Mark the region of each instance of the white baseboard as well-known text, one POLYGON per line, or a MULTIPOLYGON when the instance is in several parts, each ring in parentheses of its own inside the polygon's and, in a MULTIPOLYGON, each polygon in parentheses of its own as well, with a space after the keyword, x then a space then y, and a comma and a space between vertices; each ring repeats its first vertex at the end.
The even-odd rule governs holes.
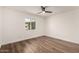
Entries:
POLYGON ((32 38, 36 38, 41 36, 45 36, 43 35, 39 35, 35 36, 32 36, 27 38, 26 36, 26 38, 22 38, 14 40, 6 41, 8 42, 3 42, 2 45, 4 45, 17 42, 20 41, 27 40, 32 38))
POLYGON ((58 39, 69 42, 77 44, 79 44, 79 42, 69 40, 65 38, 60 37, 56 37, 47 35, 44 35, 50 37, 50 38, 54 38, 58 39))

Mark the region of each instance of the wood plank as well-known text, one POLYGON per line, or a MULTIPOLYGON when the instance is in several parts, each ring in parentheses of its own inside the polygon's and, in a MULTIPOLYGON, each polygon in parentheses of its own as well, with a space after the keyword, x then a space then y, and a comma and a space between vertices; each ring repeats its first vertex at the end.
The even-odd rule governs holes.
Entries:
POLYGON ((9 44, 5 45, 2 46, 0 50, 1 53, 79 53, 79 44, 77 44, 70 42, 64 41, 59 39, 47 37, 48 36, 43 36, 35 38, 34 38, 22 41, 9 44))

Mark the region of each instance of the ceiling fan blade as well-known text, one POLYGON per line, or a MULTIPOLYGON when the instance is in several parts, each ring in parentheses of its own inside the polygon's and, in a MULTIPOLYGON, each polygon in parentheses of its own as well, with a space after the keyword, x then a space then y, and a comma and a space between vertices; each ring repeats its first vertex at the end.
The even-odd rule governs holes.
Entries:
POLYGON ((41 6, 42 11, 45 11, 45 7, 43 6, 41 6))
POLYGON ((47 13, 52 13, 52 11, 44 11, 47 13))

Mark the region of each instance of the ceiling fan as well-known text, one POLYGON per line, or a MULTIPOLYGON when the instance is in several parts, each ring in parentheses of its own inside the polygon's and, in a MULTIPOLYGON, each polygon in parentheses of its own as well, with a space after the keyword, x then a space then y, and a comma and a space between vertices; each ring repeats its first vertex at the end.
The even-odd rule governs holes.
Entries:
POLYGON ((39 14, 43 14, 48 13, 52 13, 52 11, 48 11, 46 10, 47 6, 41 6, 41 10, 43 11, 37 13, 39 14))

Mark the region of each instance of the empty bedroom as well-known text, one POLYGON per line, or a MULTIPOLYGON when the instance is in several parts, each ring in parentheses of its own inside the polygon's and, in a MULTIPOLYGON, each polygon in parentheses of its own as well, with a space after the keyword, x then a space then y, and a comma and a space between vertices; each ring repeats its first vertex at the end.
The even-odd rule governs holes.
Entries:
POLYGON ((0 53, 79 53, 79 6, 0 6, 0 53))

